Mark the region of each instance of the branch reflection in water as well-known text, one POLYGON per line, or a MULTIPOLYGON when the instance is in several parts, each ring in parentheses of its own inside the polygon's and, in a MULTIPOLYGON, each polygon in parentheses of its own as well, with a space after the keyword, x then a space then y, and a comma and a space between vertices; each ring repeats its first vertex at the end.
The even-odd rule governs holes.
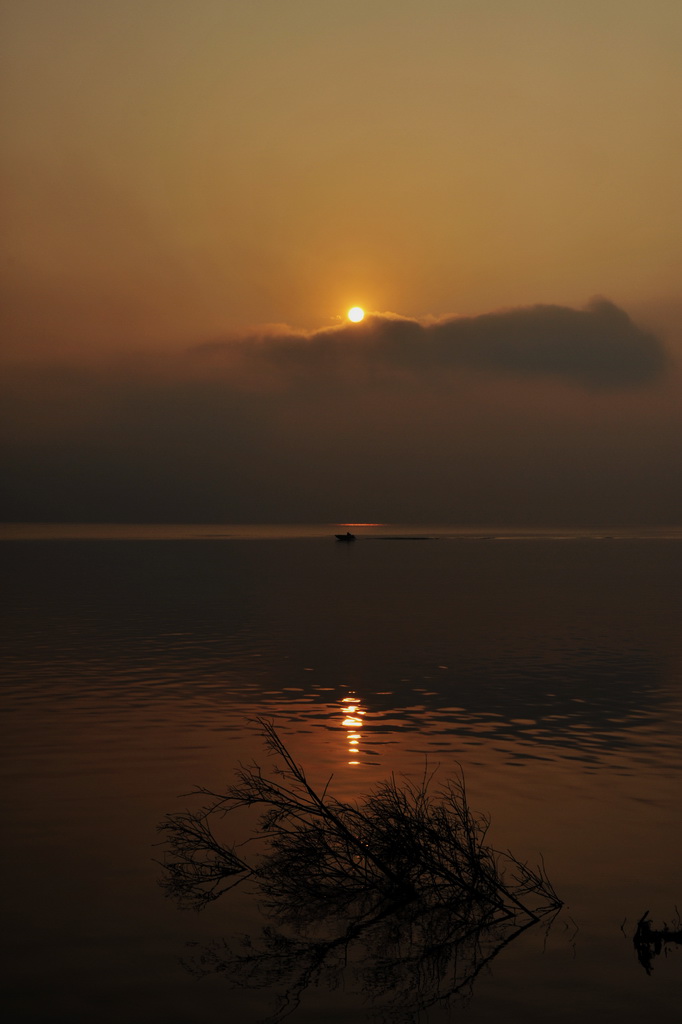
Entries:
POLYGON ((269 922, 259 934, 200 948, 189 968, 199 974, 222 972, 233 986, 279 990, 277 1009, 269 1020, 280 1020, 295 1010, 308 987, 324 982, 333 986, 347 969, 353 972, 366 998, 377 1005, 384 1020, 412 1021, 429 1006, 470 995, 476 975, 514 938, 542 920, 549 922, 562 905, 542 867, 533 868, 486 844, 488 820, 470 811, 463 776, 450 780, 434 792, 433 773, 416 783, 392 777, 380 784, 358 805, 336 801, 326 789, 317 794, 269 721, 259 720, 269 751, 277 759, 271 779, 255 764, 238 768, 236 783, 221 795, 201 788, 194 793, 208 801, 199 810, 169 814, 159 826, 165 848, 161 885, 182 906, 199 909, 241 883, 250 883, 269 922), (226 845, 213 830, 230 811, 255 807, 261 811, 257 835, 263 844, 260 856, 248 862, 243 855, 244 846, 226 845))

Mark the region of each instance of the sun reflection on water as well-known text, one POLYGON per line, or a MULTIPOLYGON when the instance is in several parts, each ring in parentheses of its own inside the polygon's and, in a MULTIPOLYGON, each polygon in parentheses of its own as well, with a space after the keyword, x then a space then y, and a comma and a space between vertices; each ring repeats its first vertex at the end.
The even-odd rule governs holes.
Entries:
POLYGON ((341 709, 344 716, 341 723, 346 732, 347 749, 350 759, 348 765, 359 765, 359 746, 362 736, 363 716, 367 713, 361 706, 361 700, 351 691, 350 695, 341 699, 341 709))

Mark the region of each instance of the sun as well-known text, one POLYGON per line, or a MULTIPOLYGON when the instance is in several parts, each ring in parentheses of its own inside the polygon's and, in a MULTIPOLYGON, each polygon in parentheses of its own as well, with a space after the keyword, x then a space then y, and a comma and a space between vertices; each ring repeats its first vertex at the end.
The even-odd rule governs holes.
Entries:
POLYGON ((349 320, 356 323, 361 321, 364 319, 365 313, 363 309, 358 306, 350 308, 347 314, 349 320))

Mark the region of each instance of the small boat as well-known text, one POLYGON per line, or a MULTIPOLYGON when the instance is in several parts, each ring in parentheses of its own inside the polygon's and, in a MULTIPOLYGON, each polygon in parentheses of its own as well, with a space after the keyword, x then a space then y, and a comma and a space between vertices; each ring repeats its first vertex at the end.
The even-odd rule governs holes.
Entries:
POLYGON ((335 535, 337 541, 344 542, 351 542, 356 540, 355 535, 349 532, 345 534, 339 534, 335 535))

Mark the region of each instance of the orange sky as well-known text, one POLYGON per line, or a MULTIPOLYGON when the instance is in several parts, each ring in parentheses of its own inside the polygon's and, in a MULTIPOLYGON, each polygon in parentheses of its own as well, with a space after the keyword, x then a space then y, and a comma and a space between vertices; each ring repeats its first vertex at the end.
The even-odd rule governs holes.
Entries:
MULTIPOLYGON (((437 429, 453 430, 452 399, 461 391, 472 438, 473 475, 459 469, 473 494, 486 459, 490 476, 511 435, 498 410, 513 408, 512 432, 554 438, 545 418, 561 408, 576 427, 576 447, 603 422, 620 422, 642 440, 636 457, 644 468, 659 464, 661 488, 677 468, 659 450, 673 451, 679 432, 677 355, 682 352, 681 161, 682 8, 676 0, 547 0, 328 0, 1 0, 3 133, 0 168, 4 184, 3 347, 11 409, 4 416, 12 466, 43 463, 51 424, 62 459, 89 479, 83 444, 110 405, 102 390, 120 388, 104 434, 125 436, 144 479, 144 456, 134 437, 147 429, 129 413, 139 395, 195 387, 183 408, 212 408, 210 368, 180 353, 232 339, 257 348, 264 334, 282 339, 338 325, 351 304, 427 322, 429 317, 483 317, 493 311, 547 305, 583 309, 594 296, 604 296, 661 339, 670 358, 664 373, 622 398, 617 352, 601 397, 585 396, 585 366, 568 385, 513 363, 524 384, 489 381, 504 365, 462 369, 447 400, 414 365, 413 408, 396 389, 367 396, 366 383, 378 369, 362 355, 361 423, 385 436, 384 449, 360 471, 347 468, 348 486, 359 502, 372 472, 387 472, 399 492, 398 465, 387 471, 406 444, 431 496, 422 514, 439 516, 443 470, 420 447, 437 429), (79 454, 65 455, 62 431, 81 438, 79 454), (425 434, 408 426, 416 408, 430 421, 425 434), (82 375, 67 382, 53 367, 66 361, 82 375), (635 401, 641 421, 624 416, 622 404, 635 401)), ((320 446, 311 467, 359 425, 310 405, 315 368, 308 366, 308 392, 289 367, 281 380, 268 359, 239 359, 264 387, 288 391, 290 404, 254 406, 240 376, 223 396, 231 426, 220 419, 184 446, 218 447, 231 428, 268 463, 268 479, 242 467, 241 500, 221 499, 206 517, 266 517, 279 508, 274 480, 283 470, 278 445, 320 446)), ((22 517, 54 516, 63 507, 23 497, 10 505, 22 517)), ((341 518, 393 518, 378 499, 338 511, 341 518)), ((104 517, 108 491, 98 501, 63 505, 64 517, 104 517)), ((166 399, 167 422, 156 424, 160 447, 178 443, 166 399)), ((615 440, 603 457, 609 472, 628 459, 615 440)), ((89 449, 93 465, 127 461, 109 451, 89 449)), ((24 468, 15 488, 33 495, 39 481, 24 468)), ((578 491, 606 478, 597 464, 592 480, 572 480, 578 491)), ((117 476, 117 491, 134 492, 135 480, 117 476)), ((308 493, 289 508, 288 517, 311 505, 308 493)), ((677 496, 667 497, 664 516, 676 518, 677 496)), ((144 505, 117 514, 144 519, 144 505)), ((358 370, 350 349, 342 373, 358 370)), ((543 474, 536 463, 529 479, 540 487, 543 474)), ((47 458, 55 479, 65 472, 47 458)))
POLYGON ((599 293, 630 309, 680 294, 682 136, 677 129, 682 88, 682 10, 676 0, 603 0, 560 2, 489 0, 386 0, 230 0, 3 0, 3 171, 9 195, 5 213, 11 346, 53 351, 73 345, 101 348, 200 340, 267 321, 309 328, 324 326, 353 303, 412 316, 483 312, 503 306, 541 302, 580 304, 599 293))

